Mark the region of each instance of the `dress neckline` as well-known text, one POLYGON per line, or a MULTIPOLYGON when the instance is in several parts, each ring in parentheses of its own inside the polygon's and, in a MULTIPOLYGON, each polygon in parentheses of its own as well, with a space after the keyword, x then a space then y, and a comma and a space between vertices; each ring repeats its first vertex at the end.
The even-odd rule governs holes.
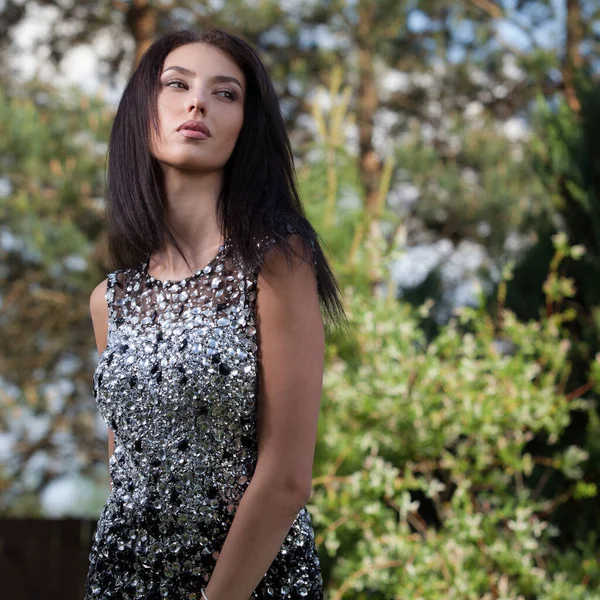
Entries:
POLYGON ((224 243, 220 245, 218 251, 211 261, 204 266, 198 269, 191 275, 179 280, 173 280, 169 279, 165 280, 154 277, 148 273, 149 261, 150 255, 143 262, 141 266, 142 277, 147 281, 160 286, 183 285, 194 280, 201 276, 209 274, 213 272, 214 268, 224 255, 226 250, 229 246, 228 240, 225 239, 224 243))

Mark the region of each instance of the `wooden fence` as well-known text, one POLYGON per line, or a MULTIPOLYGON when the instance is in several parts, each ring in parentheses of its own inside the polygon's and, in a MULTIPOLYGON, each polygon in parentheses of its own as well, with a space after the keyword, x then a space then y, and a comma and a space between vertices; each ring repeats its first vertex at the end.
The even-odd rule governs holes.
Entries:
POLYGON ((89 554, 97 520, 81 519, 14 519, 0 518, 0 597, 4 600, 84 600, 84 585, 89 563, 89 554))

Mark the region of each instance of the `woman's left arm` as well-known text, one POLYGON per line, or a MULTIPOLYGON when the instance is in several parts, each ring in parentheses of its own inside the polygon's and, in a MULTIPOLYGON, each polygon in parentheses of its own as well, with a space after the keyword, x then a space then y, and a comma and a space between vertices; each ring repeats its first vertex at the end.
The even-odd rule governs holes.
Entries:
MULTIPOLYGON (((312 473, 323 378, 325 336, 316 283, 311 264, 307 259, 296 259, 291 269, 280 252, 269 252, 259 276, 257 290, 256 319, 260 348, 258 410, 258 458, 253 476, 240 502, 205 592, 209 600, 248 600, 275 558, 298 513, 310 498, 312 487, 312 473)), ((290 237, 295 253, 302 257, 310 254, 301 238, 295 234, 290 237)))

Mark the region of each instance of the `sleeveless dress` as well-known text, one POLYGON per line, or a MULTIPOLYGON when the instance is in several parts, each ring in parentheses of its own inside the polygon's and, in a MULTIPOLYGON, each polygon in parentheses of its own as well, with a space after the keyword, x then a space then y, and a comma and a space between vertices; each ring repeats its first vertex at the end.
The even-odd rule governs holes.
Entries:
MULTIPOLYGON (((109 308, 107 347, 101 355, 93 376, 93 396, 101 416, 114 433, 115 450, 108 463, 113 486, 97 522, 89 558, 84 600, 201 600, 200 589, 207 584, 243 494, 251 480, 257 459, 258 342, 254 316, 258 272, 247 273, 232 256, 227 240, 210 263, 181 281, 163 281, 148 275, 148 259, 138 267, 109 272, 106 298, 109 308)), ((305 505, 298 513, 276 557, 250 597, 260 599, 323 599, 323 583, 310 514, 305 505)))

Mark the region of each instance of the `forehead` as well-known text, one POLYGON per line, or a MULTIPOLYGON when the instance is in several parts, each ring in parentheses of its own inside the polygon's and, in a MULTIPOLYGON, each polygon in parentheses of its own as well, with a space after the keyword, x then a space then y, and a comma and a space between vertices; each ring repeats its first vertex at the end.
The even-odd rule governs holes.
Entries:
POLYGON ((172 66, 178 66, 186 68, 194 72, 198 76, 209 76, 217 74, 222 75, 232 75, 237 77, 244 84, 244 76, 242 71, 238 66, 226 53, 211 45, 203 43, 191 43, 179 47, 171 51, 165 59, 162 70, 172 66))

